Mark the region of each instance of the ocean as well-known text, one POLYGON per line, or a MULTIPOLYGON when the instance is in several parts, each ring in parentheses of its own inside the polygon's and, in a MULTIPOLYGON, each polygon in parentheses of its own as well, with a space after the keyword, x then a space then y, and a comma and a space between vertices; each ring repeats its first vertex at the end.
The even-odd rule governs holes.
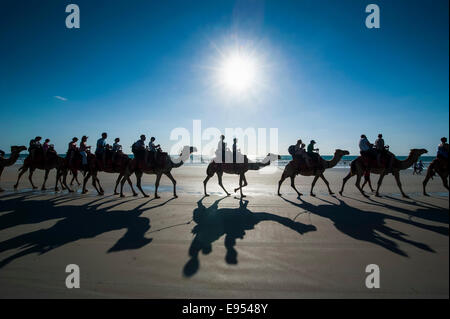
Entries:
MULTIPOLYGON (((199 166, 206 165, 210 162, 210 158, 206 156, 195 155, 191 155, 190 161, 186 162, 185 165, 192 165, 199 166)), ((348 156, 344 156, 341 160, 336 166, 336 168, 348 168, 351 162, 359 156, 355 155, 350 155, 348 156)), ((292 159, 291 155, 282 155, 280 160, 277 161, 276 165, 282 167, 283 167, 292 159)), ((418 159, 423 161, 425 169, 435 158, 435 156, 422 156, 418 159)), ((23 160, 29 155, 27 154, 20 154, 19 158, 16 164, 23 164, 23 160)), ((326 160, 329 160, 333 158, 333 155, 322 155, 320 156, 326 160)), ((408 156, 396 156, 397 159, 402 160, 406 159, 408 156)), ((257 158, 253 158, 249 160, 256 161, 262 161, 263 157, 257 158)), ((59 156, 64 157, 67 155, 65 154, 59 154, 59 156)), ((133 158, 133 154, 128 154, 129 157, 133 158)), ((173 156, 171 157, 175 158, 178 156, 173 156)), ((10 156, 10 153, 5 156, 10 156)))

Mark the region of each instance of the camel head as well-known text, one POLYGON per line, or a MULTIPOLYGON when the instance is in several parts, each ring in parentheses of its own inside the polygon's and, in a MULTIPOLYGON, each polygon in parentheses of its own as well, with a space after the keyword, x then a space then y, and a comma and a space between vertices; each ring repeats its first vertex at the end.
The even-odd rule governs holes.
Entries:
POLYGON ((410 156, 414 156, 415 158, 417 155, 417 158, 424 154, 428 152, 426 149, 411 149, 410 152, 410 156))
POLYGON ((337 149, 335 151, 335 156, 337 156, 342 157, 350 154, 349 151, 345 150, 337 149))
POLYGON ((270 162, 268 163, 273 162, 277 160, 280 160, 281 158, 281 156, 276 154, 268 153, 266 157, 263 159, 262 163, 265 163, 263 164, 270 162))
POLYGON ((27 147, 25 146, 11 146, 11 153, 19 153, 27 149, 27 147))
POLYGON ((197 152, 197 148, 192 146, 184 146, 181 152, 180 156, 180 160, 184 162, 189 158, 190 154, 197 152))

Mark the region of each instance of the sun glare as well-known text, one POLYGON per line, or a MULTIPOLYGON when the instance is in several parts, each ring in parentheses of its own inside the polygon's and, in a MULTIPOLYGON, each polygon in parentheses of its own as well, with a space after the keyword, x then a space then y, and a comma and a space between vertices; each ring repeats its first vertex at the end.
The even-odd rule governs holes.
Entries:
POLYGON ((225 86, 231 90, 240 92, 245 90, 251 88, 255 81, 256 73, 256 63, 251 57, 236 53, 224 59, 223 64, 221 70, 221 76, 225 86))

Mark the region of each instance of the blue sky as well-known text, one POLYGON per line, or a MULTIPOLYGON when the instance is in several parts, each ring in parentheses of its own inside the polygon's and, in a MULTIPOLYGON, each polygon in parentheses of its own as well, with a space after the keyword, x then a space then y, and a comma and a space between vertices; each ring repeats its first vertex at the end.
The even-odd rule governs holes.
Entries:
POLYGON ((59 152, 65 152, 69 140, 74 136, 88 135, 92 146, 103 130, 109 133, 111 144, 114 137, 120 137, 126 150, 142 134, 155 136, 167 151, 176 142, 169 139, 171 131, 180 126, 192 131, 192 120, 201 119, 203 128, 215 127, 222 131, 226 128, 278 128, 280 154, 287 154, 287 147, 301 137, 305 142, 315 138, 322 154, 332 154, 335 148, 346 149, 357 155, 359 135, 365 133, 372 142, 380 131, 395 154, 404 155, 412 148, 427 148, 433 156, 440 138, 449 132, 449 31, 448 1, 274 1, 192 1, 122 1, 52 1, 16 0, 0 2, 0 71, 0 149, 8 150, 10 145, 25 144, 36 135, 50 138, 59 152), (218 84, 216 70, 225 53, 233 51, 237 47, 251 52, 258 62, 258 84, 243 94, 230 93, 218 84), (81 13, 81 29, 65 28, 65 6, 70 3, 78 3, 81 13), (365 28, 365 6, 370 3, 378 4, 381 11, 381 29, 365 28))

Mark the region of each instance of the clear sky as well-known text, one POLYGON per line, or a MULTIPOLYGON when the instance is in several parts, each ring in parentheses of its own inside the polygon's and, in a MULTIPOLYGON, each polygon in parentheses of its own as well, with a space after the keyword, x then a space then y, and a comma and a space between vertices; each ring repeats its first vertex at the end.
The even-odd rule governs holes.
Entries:
POLYGON ((372 142, 380 131, 396 155, 406 155, 410 148, 427 148, 433 156, 440 138, 449 133, 449 1, 374 1, 341 0, 289 1, 277 0, 257 1, 205 0, 123 1, 75 0, 67 1, 1 0, 0 8, 0 149, 9 150, 10 145, 25 145, 36 135, 50 138, 59 152, 64 152, 72 136, 88 135, 91 146, 103 131, 109 132, 109 141, 119 136, 126 152, 140 134, 155 137, 167 151, 176 142, 169 139, 173 128, 183 127, 192 132, 192 120, 202 120, 202 128, 278 128, 279 153, 287 155, 287 148, 301 137, 305 142, 315 138, 322 154, 332 154, 337 147, 357 155, 359 135, 365 133, 372 142), (255 70, 251 85, 238 93, 225 86, 221 68, 236 49, 248 56, 255 70), (81 29, 66 29, 65 6, 74 2, 80 7, 81 29), (375 2, 381 9, 381 29, 367 29, 365 6, 375 2))

